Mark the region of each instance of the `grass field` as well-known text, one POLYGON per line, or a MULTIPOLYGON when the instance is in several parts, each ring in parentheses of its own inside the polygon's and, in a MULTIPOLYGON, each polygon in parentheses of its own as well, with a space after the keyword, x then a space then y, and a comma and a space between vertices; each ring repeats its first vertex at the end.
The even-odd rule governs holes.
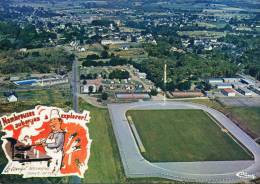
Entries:
POLYGON ((254 133, 258 136, 260 136, 260 108, 258 107, 235 107, 230 109, 231 113, 232 111, 233 116, 237 116, 236 117, 239 121, 240 122, 244 125, 254 133))
POLYGON ((81 102, 80 107, 81 110, 85 109, 91 111, 91 120, 89 125, 88 125, 90 133, 90 138, 93 140, 91 150, 91 157, 89 163, 89 169, 86 173, 82 183, 122 183, 125 179, 121 165, 120 161, 120 157, 118 152, 117 147, 113 133, 112 126, 109 118, 108 109, 102 109, 96 108, 85 103, 81 102))
POLYGON ((154 162, 165 161, 199 161, 232 160, 242 160, 251 159, 251 156, 247 154, 244 150, 225 133, 201 110, 147 110, 143 111, 139 110, 134 110, 126 113, 131 116, 134 122, 145 147, 146 151, 143 155, 147 159, 154 162))
POLYGON ((252 137, 255 138, 260 137, 260 108, 258 107, 235 107, 225 106, 221 104, 216 101, 204 100, 193 100, 190 102, 206 105, 209 107, 216 109, 224 113, 224 114, 228 114, 230 118, 235 119, 233 120, 238 121, 241 126, 240 127, 252 137), (250 134, 253 133, 253 135, 250 134), (248 131, 249 129, 249 133, 248 131))

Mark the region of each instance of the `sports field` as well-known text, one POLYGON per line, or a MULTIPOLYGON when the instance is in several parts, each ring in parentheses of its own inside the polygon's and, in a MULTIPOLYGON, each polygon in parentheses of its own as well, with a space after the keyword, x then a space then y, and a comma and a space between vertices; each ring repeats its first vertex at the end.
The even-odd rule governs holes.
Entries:
POLYGON ((223 132, 219 126, 214 122, 210 118, 207 114, 200 110, 133 110, 126 113, 132 117, 132 118, 146 150, 142 155, 148 160, 154 162, 179 161, 210 161, 233 160, 243 160, 252 159, 250 155, 239 146, 227 133, 223 132))

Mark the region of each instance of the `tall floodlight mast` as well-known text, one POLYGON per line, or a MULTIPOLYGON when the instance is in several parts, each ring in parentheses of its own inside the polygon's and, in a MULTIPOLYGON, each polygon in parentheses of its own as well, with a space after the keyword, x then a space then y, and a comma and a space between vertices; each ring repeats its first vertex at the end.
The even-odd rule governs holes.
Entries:
POLYGON ((167 76, 167 71, 166 73, 167 69, 167 64, 165 64, 164 67, 164 103, 166 100, 166 90, 167 76))

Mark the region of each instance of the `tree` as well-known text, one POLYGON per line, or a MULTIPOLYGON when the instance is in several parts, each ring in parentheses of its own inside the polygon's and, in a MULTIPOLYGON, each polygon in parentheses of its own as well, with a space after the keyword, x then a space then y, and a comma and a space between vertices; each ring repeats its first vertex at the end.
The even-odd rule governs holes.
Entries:
POLYGON ((125 70, 121 70, 117 69, 113 71, 109 74, 109 79, 128 79, 130 76, 129 72, 125 70))
POLYGON ((35 52, 32 52, 32 56, 35 57, 39 57, 40 55, 41 54, 37 51, 33 51, 35 52))
POLYGON ((101 52, 101 57, 104 59, 108 58, 109 55, 107 51, 105 50, 101 52))
POLYGON ((182 91, 186 91, 190 89, 191 87, 191 82, 189 81, 185 81, 178 84, 178 89, 182 91))
POLYGON ((156 89, 152 89, 150 93, 151 96, 157 96, 158 92, 156 89))
POLYGON ((93 93, 94 87, 93 86, 89 86, 88 88, 89 94, 93 93))
POLYGON ((101 99, 103 100, 107 100, 108 98, 108 94, 104 92, 103 94, 102 92, 101 99))
POLYGON ((83 74, 80 75, 80 80, 86 79, 86 76, 83 74))
POLYGON ((204 91, 205 90, 206 91, 210 91, 212 87, 209 83, 205 83, 204 91))
POLYGON ((100 93, 104 92, 103 91, 103 87, 104 86, 100 85, 98 91, 100 93))
POLYGON ((9 50, 7 49, 13 48, 13 46, 10 40, 6 39, 4 39, 0 41, 0 47, 1 49, 0 50, 9 50))
POLYGON ((82 84, 85 85, 87 84, 87 81, 85 79, 82 84))
POLYGON ((92 55, 88 55, 86 58, 86 59, 91 60, 99 59, 100 57, 99 56, 95 54, 90 54, 92 55))

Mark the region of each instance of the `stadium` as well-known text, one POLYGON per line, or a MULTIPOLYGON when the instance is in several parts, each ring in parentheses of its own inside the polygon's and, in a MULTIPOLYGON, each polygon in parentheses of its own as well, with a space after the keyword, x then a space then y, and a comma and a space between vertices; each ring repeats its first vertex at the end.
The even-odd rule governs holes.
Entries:
MULTIPOLYGON (((138 102, 129 104, 112 104, 108 107, 122 162, 127 177, 132 178, 143 178, 147 177, 162 178, 186 182, 217 183, 234 183, 245 182, 257 178, 260 174, 257 170, 260 165, 259 159, 260 148, 252 139, 223 114, 220 112, 202 105, 183 102, 138 102), (206 126, 204 128, 198 125, 197 132, 191 138, 189 133, 184 130, 167 132, 169 129, 165 119, 157 119, 156 111, 160 111, 160 113, 164 113, 168 111, 173 111, 168 113, 172 114, 176 109, 175 116, 182 111, 190 111, 190 113, 204 113, 204 115, 198 115, 206 118, 207 122, 213 129, 206 126), (177 138, 165 145, 164 138, 175 134, 180 135, 180 132, 184 134, 184 139, 179 141, 178 145, 174 144, 177 138), (227 152, 223 157, 217 157, 218 154, 214 155, 209 153, 214 148, 216 152, 220 151, 227 152), (153 126, 155 121, 159 121, 164 126, 166 130, 160 129, 158 123, 158 132, 153 126), (209 141, 221 141, 215 148, 207 147, 209 141), (185 156, 185 153, 180 151, 185 150, 185 147, 193 146, 190 150, 192 156, 185 156), (204 134, 208 138, 198 141, 196 140, 204 134), (193 140, 189 143, 185 143, 185 136, 193 140), (167 152, 172 146, 174 150, 167 156, 167 152), (200 153, 209 155, 200 157, 196 154, 200 153), (175 150, 179 151, 179 157, 174 155, 175 150), (150 133, 145 133, 143 126, 147 126, 146 130, 150 133), (159 139, 157 144, 153 136, 159 139), (205 150, 202 149, 204 144, 206 144, 205 150), (191 152, 197 147, 198 151, 191 152), (224 143, 227 147, 221 147, 224 143)), ((195 121, 195 116, 190 118, 191 122, 205 121, 199 119, 195 121)), ((172 119, 167 115, 168 119, 172 119)), ((174 126, 178 126, 176 122, 174 126)))

